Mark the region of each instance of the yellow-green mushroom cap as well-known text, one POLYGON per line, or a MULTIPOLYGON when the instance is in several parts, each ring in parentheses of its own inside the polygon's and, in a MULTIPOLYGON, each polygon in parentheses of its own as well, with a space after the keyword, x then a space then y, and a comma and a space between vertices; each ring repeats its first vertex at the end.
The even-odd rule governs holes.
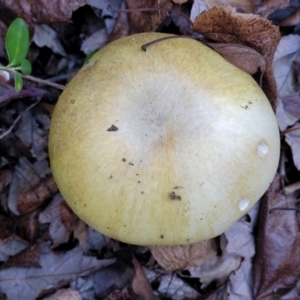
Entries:
POLYGON ((50 161, 54 177, 63 196, 75 213, 85 222, 103 234, 127 243, 142 245, 184 245, 215 237, 226 230, 252 207, 270 186, 278 166, 280 142, 277 122, 268 99, 252 77, 229 63, 218 53, 197 41, 185 38, 175 38, 157 42, 148 47, 146 52, 141 50, 142 45, 169 35, 158 33, 142 33, 120 39, 105 46, 84 66, 67 86, 56 105, 51 124, 49 142, 50 161))

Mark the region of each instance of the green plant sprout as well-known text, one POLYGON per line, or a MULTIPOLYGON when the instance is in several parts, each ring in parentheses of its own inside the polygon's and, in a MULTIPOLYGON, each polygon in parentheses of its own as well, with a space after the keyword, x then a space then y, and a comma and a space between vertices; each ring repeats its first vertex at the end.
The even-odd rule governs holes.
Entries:
POLYGON ((23 84, 23 80, 21 74, 28 75, 30 74, 32 69, 30 61, 26 59, 27 55, 28 55, 30 42, 28 26, 24 20, 20 18, 16 18, 10 25, 6 34, 5 41, 5 46, 9 61, 7 66, 1 66, 0 69, 5 70, 14 74, 15 78, 15 90, 18 92, 22 90, 23 84))
POLYGON ((49 81, 30 76, 32 69, 31 62, 28 60, 26 58, 28 54, 30 45, 30 39, 28 26, 25 21, 21 18, 16 18, 10 25, 6 34, 5 41, 5 46, 8 57, 8 66, 0 66, 0 70, 3 70, 14 74, 15 90, 18 92, 22 90, 23 86, 23 77, 30 80, 35 81, 41 84, 49 85, 63 90, 65 86, 58 84, 49 81))

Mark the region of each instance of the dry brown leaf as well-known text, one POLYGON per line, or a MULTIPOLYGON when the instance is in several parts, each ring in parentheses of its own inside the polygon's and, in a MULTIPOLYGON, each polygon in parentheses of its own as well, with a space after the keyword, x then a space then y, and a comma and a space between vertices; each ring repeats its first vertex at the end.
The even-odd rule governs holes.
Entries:
POLYGON ((56 184, 52 176, 50 176, 45 179, 40 181, 36 186, 24 193, 19 196, 17 207, 19 212, 22 214, 28 213, 36 209, 42 205, 47 199, 58 191, 56 184))
POLYGON ((143 269, 137 259, 133 256, 132 261, 135 268, 135 275, 133 279, 132 286, 134 292, 145 300, 153 300, 154 298, 153 292, 150 284, 147 278, 143 269))
POLYGON ((280 26, 293 26, 298 24, 299 22, 300 24, 300 8, 297 9, 288 17, 279 23, 280 26))
POLYGON ((30 267, 39 268, 40 266, 39 261, 39 257, 41 253, 41 249, 38 245, 34 245, 30 247, 25 249, 9 259, 1 266, 1 270, 9 268, 23 268, 30 267))
POLYGON ((8 25, 14 18, 19 17, 23 18, 29 26, 33 26, 35 24, 47 24, 55 22, 68 22, 72 15, 73 11, 77 10, 80 7, 87 4, 85 0, 77 0, 73 1, 63 0, 51 0, 53 1, 43 0, 38 1, 24 0, 21 1, 17 0, 1 0, 0 3, 1 7, 0 14, 0 19, 8 25))
POLYGON ((172 0, 159 0, 161 1, 153 0, 126 0, 127 7, 128 9, 151 8, 157 8, 157 11, 142 12, 140 11, 132 12, 128 13, 129 25, 130 30, 130 34, 133 34, 142 32, 155 31, 158 27, 167 17, 167 12, 158 10, 162 8, 165 9, 172 9, 173 5, 172 0))
POLYGON ((269 214, 270 209, 276 207, 295 207, 292 201, 286 198, 280 191, 280 176, 277 174, 266 195, 262 198, 258 227, 257 244, 256 242, 257 251, 254 263, 254 299, 278 299, 283 295, 294 287, 300 276, 300 233, 295 211, 289 211, 277 210, 269 214))
POLYGON ((245 72, 254 75, 258 71, 265 72, 266 68, 266 61, 263 55, 251 48, 243 45, 235 44, 213 43, 206 43, 216 51, 220 53, 225 59, 245 72))
MULTIPOLYGON (((118 15, 116 22, 112 31, 109 36, 108 41, 108 43, 118 39, 125 36, 129 35, 129 25, 128 14, 124 12, 120 12, 118 15)), ((125 2, 123 2, 121 8, 121 9, 125 9, 125 2)))
POLYGON ((77 226, 79 218, 73 212, 65 201, 62 201, 60 204, 60 211, 61 221, 65 228, 71 233, 77 226))
POLYGON ((289 6, 291 2, 290 0, 264 0, 259 3, 257 11, 258 14, 264 17, 267 17, 275 11, 281 9, 283 9, 289 6))
POLYGON ((252 48, 264 56, 266 60, 266 69, 262 83, 262 87, 273 107, 276 107, 277 97, 277 90, 272 69, 272 63, 275 51, 280 39, 279 27, 275 26, 268 20, 262 18, 256 15, 237 13, 233 7, 221 5, 212 8, 208 11, 201 14, 195 20, 193 28, 194 30, 203 34, 206 38, 211 39, 217 42, 236 43, 248 46, 252 48))
POLYGON ((193 244, 184 246, 164 246, 152 247, 150 248, 151 252, 155 259, 165 270, 169 271, 184 270, 192 267, 199 266, 209 260, 216 255, 217 251, 217 247, 215 238, 208 240, 193 244))
POLYGON ((38 216, 40 212, 39 210, 35 210, 27 214, 22 215, 18 220, 16 226, 18 232, 21 237, 28 241, 32 243, 36 242, 37 238, 39 237, 40 229, 38 220, 38 216))

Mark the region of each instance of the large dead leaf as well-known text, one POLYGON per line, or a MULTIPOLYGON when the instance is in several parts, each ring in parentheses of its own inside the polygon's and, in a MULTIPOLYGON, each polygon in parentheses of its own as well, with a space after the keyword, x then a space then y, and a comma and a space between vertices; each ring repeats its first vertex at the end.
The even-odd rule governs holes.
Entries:
POLYGON ((24 295, 26 295, 26 300, 35 300, 40 295, 64 285, 80 276, 85 276, 95 271, 111 264, 116 260, 110 259, 98 260, 92 257, 83 256, 82 250, 78 248, 62 253, 53 252, 46 244, 38 246, 40 249, 37 257, 40 267, 27 267, 23 268, 15 267, 8 268, 0 271, 0 287, 2 292, 5 293, 8 299, 24 299, 24 295))
MULTIPOLYGON (((275 50, 280 39, 280 35, 279 28, 271 24, 271 22, 256 15, 248 14, 236 13, 235 9, 229 6, 220 5, 212 8, 210 10, 199 15, 194 22, 193 29, 202 34, 207 38, 216 42, 234 44, 239 44, 251 47, 259 53, 263 55, 266 60, 266 70, 263 75, 262 87, 273 107, 276 107, 277 95, 276 83, 273 76, 272 65, 275 50)), ((246 60, 250 59, 245 53, 244 58, 246 60)))
POLYGON ((253 75, 259 71, 263 73, 266 71, 266 60, 264 56, 255 50, 249 47, 242 45, 237 44, 215 43, 206 43, 213 49, 221 54, 225 59, 245 72, 249 74, 253 75), (247 57, 247 59, 244 58, 247 57))
POLYGON ((44 24, 56 22, 67 22, 70 20, 72 13, 80 7, 87 4, 85 0, 51 0, 53 1, 43 0, 38 1, 24 0, 21 1, 17 0, 0 0, 0 4, 1 8, 0 13, 0 19, 6 23, 10 23, 14 18, 19 17, 23 18, 29 25, 40 24, 44 24))
POLYGON ((164 269, 169 271, 184 270, 192 267, 201 265, 216 255, 217 251, 216 239, 213 239, 208 240, 193 244, 184 246, 165 246, 151 247, 151 252, 154 257, 157 261, 164 269))
POLYGON ((277 299, 286 293, 294 287, 300 275, 300 233, 295 211, 289 211, 277 210, 269 214, 270 209, 276 207, 295 207, 292 201, 287 199, 280 191, 280 176, 276 176, 266 195, 262 198, 261 208, 258 226, 257 244, 257 253, 255 257, 254 268, 254 293, 255 299, 277 299))

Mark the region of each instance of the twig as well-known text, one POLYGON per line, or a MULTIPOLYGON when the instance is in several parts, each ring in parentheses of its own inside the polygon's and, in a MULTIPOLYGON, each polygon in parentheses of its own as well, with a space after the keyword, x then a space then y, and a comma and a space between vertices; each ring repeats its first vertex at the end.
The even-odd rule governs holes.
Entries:
POLYGON ((287 211, 295 211, 299 212, 300 210, 296 208, 291 208, 277 207, 273 207, 275 208, 271 208, 269 211, 269 214, 273 213, 273 212, 278 210, 287 211))
POLYGON ((63 90, 65 89, 65 86, 60 84, 55 83, 50 81, 41 79, 33 76, 27 75, 23 75, 21 74, 22 77, 29 80, 36 82, 43 85, 48 85, 54 87, 58 89, 63 90))
POLYGON ((27 112, 32 108, 37 105, 40 101, 40 99, 38 100, 26 108, 14 121, 10 128, 4 132, 0 135, 0 139, 4 138, 7 135, 12 131, 23 115, 27 112))

